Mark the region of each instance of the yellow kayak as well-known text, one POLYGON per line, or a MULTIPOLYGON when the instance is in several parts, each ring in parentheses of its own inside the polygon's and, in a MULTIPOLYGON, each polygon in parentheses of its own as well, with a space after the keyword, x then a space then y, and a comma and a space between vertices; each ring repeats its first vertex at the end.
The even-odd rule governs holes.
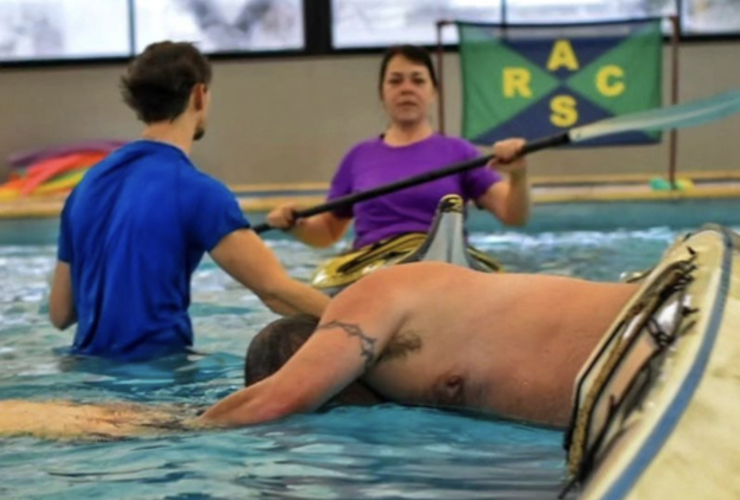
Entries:
POLYGON ((319 265, 312 278, 312 286, 332 295, 364 276, 376 270, 398 264, 422 261, 443 261, 486 272, 498 272, 502 268, 497 261, 485 253, 467 244, 464 229, 464 201, 457 195, 448 195, 440 200, 435 218, 429 233, 411 233, 398 236, 342 254, 326 261, 319 265))

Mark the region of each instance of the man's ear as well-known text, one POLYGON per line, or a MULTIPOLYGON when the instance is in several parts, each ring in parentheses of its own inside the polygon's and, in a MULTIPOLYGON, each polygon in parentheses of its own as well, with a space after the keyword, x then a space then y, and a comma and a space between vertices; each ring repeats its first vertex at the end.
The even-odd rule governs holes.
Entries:
POLYGON ((193 100, 194 106, 196 111, 201 111, 205 107, 206 93, 209 91, 205 83, 196 84, 193 90, 193 100))

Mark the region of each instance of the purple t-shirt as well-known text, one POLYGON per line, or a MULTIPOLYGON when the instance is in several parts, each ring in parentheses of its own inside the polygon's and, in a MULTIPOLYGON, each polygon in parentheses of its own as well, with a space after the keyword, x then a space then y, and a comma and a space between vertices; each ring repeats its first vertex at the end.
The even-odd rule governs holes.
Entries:
MULTIPOLYGON (((427 232, 433 220, 439 199, 448 194, 458 194, 466 201, 475 200, 486 192, 490 186, 501 180, 500 175, 485 166, 470 171, 429 182, 334 211, 335 215, 342 218, 355 218, 356 248, 396 235, 412 232, 427 232)), ((381 137, 362 142, 352 148, 342 161, 332 181, 328 196, 329 200, 363 191, 481 156, 473 145, 462 139, 434 134, 428 138, 407 146, 396 147, 387 145, 381 137)))

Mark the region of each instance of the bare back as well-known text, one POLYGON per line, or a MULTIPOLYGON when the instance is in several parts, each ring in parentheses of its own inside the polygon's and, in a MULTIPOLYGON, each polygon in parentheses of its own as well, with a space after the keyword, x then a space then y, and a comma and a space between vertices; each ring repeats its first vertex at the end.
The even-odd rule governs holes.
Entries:
MULTIPOLYGON (((400 266, 386 271, 383 280, 368 280, 366 294, 379 293, 371 289, 384 281, 386 294, 391 293, 398 306, 405 309, 404 320, 364 378, 377 391, 390 399, 403 403, 449 407, 463 407, 549 425, 565 426, 569 416, 574 381, 582 365, 623 306, 637 289, 636 285, 592 282, 549 275, 486 274, 440 263, 422 263, 400 266)), ((364 280, 354 286, 362 287, 364 280)))

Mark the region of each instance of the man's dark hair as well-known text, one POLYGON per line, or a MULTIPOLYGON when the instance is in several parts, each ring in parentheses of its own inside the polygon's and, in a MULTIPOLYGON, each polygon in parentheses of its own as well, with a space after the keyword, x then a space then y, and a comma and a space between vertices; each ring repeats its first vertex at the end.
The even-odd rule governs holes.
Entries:
POLYGON ((129 66, 126 74, 121 80, 121 88, 124 100, 136 113, 139 119, 148 124, 167 120, 172 121, 185 111, 193 88, 198 84, 210 84, 212 75, 210 63, 193 44, 184 42, 172 42, 166 41, 149 45, 144 52, 134 59, 129 66))
POLYGON ((382 97, 383 83, 386 76, 387 68, 391 60, 397 56, 401 56, 412 62, 423 65, 428 69, 434 88, 438 88, 438 82, 434 67, 431 58, 426 50, 421 46, 407 45, 397 45, 389 47, 384 54, 381 64, 378 91, 382 97))
MULTIPOLYGON (((284 317, 270 323, 257 334, 249 345, 245 359, 244 378, 245 388, 269 377, 278 371, 300 348, 312 335, 318 326, 319 319, 310 315, 299 315, 290 317, 284 317)), ((356 380, 345 388, 326 403, 325 407, 344 405, 372 405, 381 403, 387 400, 375 392, 360 380, 356 380)))
POLYGON ((270 323, 257 334, 249 345, 245 359, 244 380, 245 387, 256 383, 270 376, 279 370, 308 339, 313 333, 318 325, 318 318, 310 315, 298 315, 294 316, 281 318, 270 323))

